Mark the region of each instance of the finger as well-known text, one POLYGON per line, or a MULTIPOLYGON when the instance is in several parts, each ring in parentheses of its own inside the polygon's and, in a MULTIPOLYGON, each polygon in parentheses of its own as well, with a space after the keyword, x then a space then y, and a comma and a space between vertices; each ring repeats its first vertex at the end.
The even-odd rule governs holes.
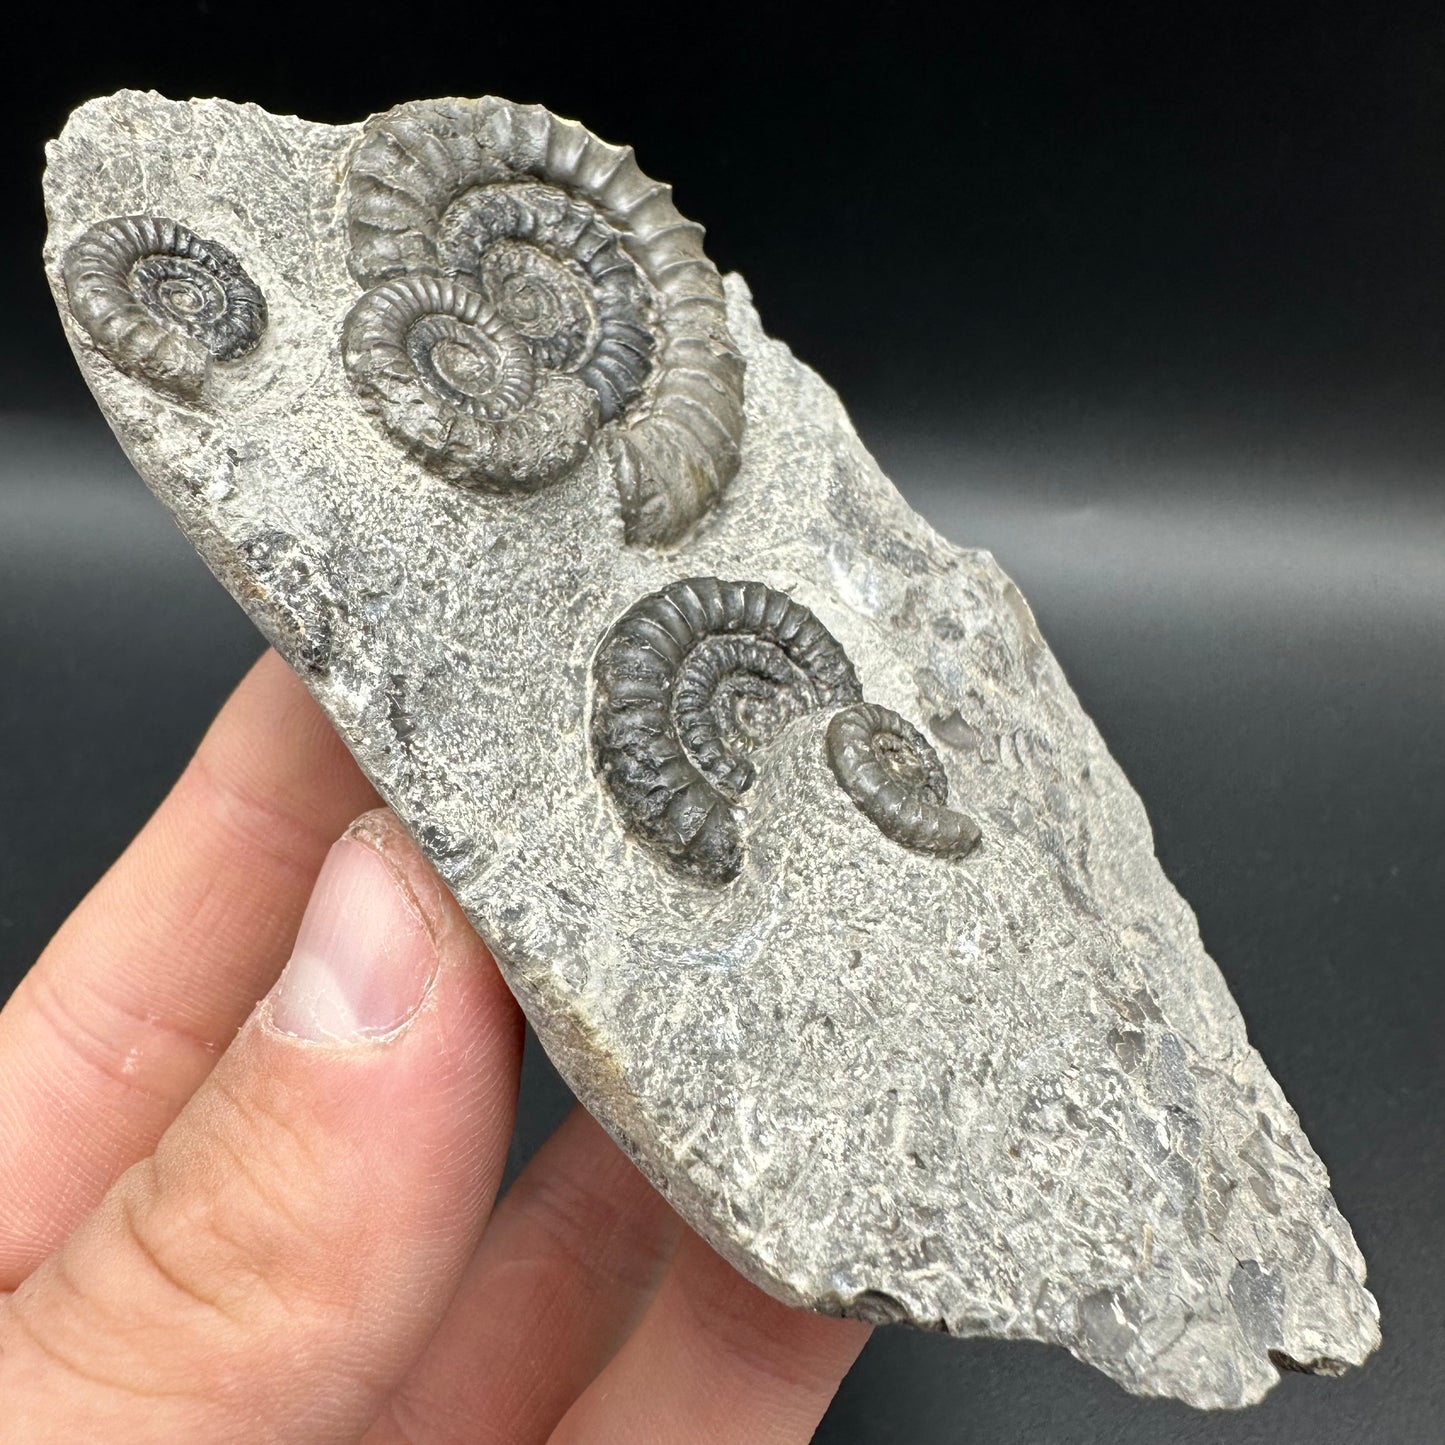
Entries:
POLYGON ((443 1314, 481 1232, 504 1162, 520 1061, 521 1018, 485 949, 390 814, 369 814, 329 854, 285 974, 148 1159, 128 1170, 68 1242, 0 1308, 0 1391, 8 1429, 17 1439, 354 1442, 416 1359, 443 1314))
POLYGON ((224 706, 181 779, 139 836, 72 915, 0 1015, 0 1288, 12 1287, 60 1243, 125 1167, 148 1153, 279 971, 326 849, 348 821, 377 800, 307 692, 274 653, 265 655, 224 706))
POLYGON ((809 1440, 842 1378, 867 1339, 870 1327, 857 1321, 831 1319, 788 1308, 748 1283, 697 1237, 689 1234, 682 1242, 668 1276, 633 1335, 570 1410, 552 1437, 552 1445, 663 1445, 800 1445, 809 1440))
POLYGON ((399 1388, 363 1445, 433 1445, 464 1440, 470 1445, 522 1445, 545 1441, 568 1408, 626 1338, 664 1274, 683 1226, 677 1216, 594 1121, 578 1107, 525 1169, 498 1208, 448 1313, 418 1364, 399 1388))

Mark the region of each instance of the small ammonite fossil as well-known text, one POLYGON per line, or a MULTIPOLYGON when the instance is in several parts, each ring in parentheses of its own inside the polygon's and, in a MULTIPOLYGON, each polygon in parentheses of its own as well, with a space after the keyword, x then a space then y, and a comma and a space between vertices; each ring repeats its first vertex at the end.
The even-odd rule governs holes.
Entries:
MULTIPOLYGON (((352 273, 368 289, 426 275, 452 280, 486 300, 499 324, 525 342, 538 373, 568 378, 585 388, 592 407, 584 429, 610 459, 629 543, 672 543, 715 504, 737 469, 743 424, 743 359, 728 332, 721 279, 701 248, 702 229, 675 211, 670 188, 643 175, 628 148, 613 146, 540 107, 485 98, 407 103, 371 121, 347 171, 346 208, 352 273)), ((479 453, 466 423, 452 442, 435 422, 470 407, 453 389, 431 387, 434 371, 418 365, 416 379, 435 399, 408 428, 405 412, 374 405, 386 428, 445 477, 464 485, 490 489, 531 489, 567 475, 582 455, 570 444, 543 458, 503 446, 479 453), (414 432, 424 427, 435 441, 419 446, 414 432)), ((370 405, 378 367, 356 346, 346 347, 346 365, 370 405)), ((430 332, 406 348, 423 354, 430 332)))
POLYGON ((101 350, 118 368, 189 401, 200 398, 213 361, 227 362, 243 356, 257 345, 266 327, 267 311, 263 293, 231 252, 219 243, 199 236, 178 221, 152 216, 127 216, 103 220, 82 233, 66 250, 62 269, 70 310, 101 350))
POLYGON ((827 759, 835 777, 854 803, 888 837, 910 849, 954 858, 970 852, 980 840, 980 831, 972 820, 947 806, 949 781, 928 739, 897 713, 877 704, 857 703, 834 714, 824 734, 827 759))
POLYGON ((776 736, 793 719, 806 712, 858 701, 862 691, 845 651, 809 609, 767 584, 697 577, 674 583, 637 601, 610 629, 595 656, 592 742, 595 765, 620 810, 628 833, 682 874, 713 885, 729 882, 740 871, 744 851, 733 807, 755 778, 748 754, 776 736))
POLYGON ((596 402, 592 391, 577 377, 540 366, 522 334, 506 322, 483 296, 460 280, 420 274, 386 282, 367 292, 350 311, 343 333, 343 355, 356 392, 406 448, 443 476, 497 489, 532 489, 576 465, 586 450, 595 426, 596 402))

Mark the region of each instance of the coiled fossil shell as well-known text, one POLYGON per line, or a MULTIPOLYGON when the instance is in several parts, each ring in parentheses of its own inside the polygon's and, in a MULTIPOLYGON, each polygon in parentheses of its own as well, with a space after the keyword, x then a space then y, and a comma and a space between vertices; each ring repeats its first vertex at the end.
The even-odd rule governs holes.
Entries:
MULTIPOLYGON (((595 395, 599 442, 611 458, 628 542, 660 545, 674 541, 714 506, 737 469, 743 424, 743 361, 728 331, 720 277, 701 247, 702 230, 675 211, 668 186, 652 181, 637 167, 630 148, 613 146, 541 107, 487 98, 409 103, 373 120, 352 161, 345 186, 351 271, 367 288, 404 276, 436 275, 462 279, 491 303, 501 319, 526 338, 538 367, 578 378, 595 395)), ((428 454, 444 475, 469 485, 509 487, 518 483, 474 457, 450 457, 445 446, 428 454)))
POLYGON ((119 369, 183 398, 195 401, 201 394, 213 360, 230 361, 251 352, 264 332, 268 314, 262 292, 232 253, 218 242, 204 239, 174 220, 150 216, 123 216, 100 221, 78 237, 65 252, 63 273, 70 310, 99 348, 119 369))
POLYGON ((444 216, 442 241, 449 271, 476 276, 504 318, 528 339, 541 366, 574 372, 596 393, 602 421, 613 421, 641 396, 655 349, 652 299, 646 282, 622 248, 618 233, 600 219, 594 209, 552 186, 532 182, 500 183, 471 191, 444 216))
POLYGON ((861 703, 840 710, 829 722, 825 736, 826 756, 834 775, 856 805, 886 836, 913 850, 951 857, 961 856, 972 850, 980 840, 980 830, 967 816, 947 807, 949 781, 930 743, 917 729, 891 709, 875 704, 861 703))
POLYGON ((422 274, 387 282, 365 293, 348 315, 343 334, 343 356, 354 387, 364 404, 405 447, 443 476, 490 488, 530 490, 573 468, 584 454, 596 423, 597 402, 591 390, 576 377, 539 367, 523 335, 506 323, 482 296, 458 280, 422 274))
POLYGON ((732 805, 755 779, 748 755, 804 712, 856 701, 862 694, 852 665, 840 645, 809 609, 766 584, 696 577, 672 584, 637 601, 607 632, 594 662, 595 698, 592 729, 594 762, 622 814, 628 832, 683 874, 713 885, 737 876, 744 856, 732 805))

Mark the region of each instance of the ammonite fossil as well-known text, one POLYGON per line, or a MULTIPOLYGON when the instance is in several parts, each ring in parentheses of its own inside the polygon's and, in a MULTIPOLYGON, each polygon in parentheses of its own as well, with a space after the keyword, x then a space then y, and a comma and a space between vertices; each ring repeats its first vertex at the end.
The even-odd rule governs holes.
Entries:
POLYGON ((123 216, 102 221, 82 233, 65 252, 63 273, 70 310, 104 354, 120 369, 189 401, 200 397, 213 360, 231 361, 253 350, 265 330, 267 315, 263 294, 235 256, 220 243, 200 237, 175 220, 149 216, 123 216))
POLYGON ((726 883, 739 873, 744 855, 733 807, 755 776, 748 754, 777 735, 793 719, 807 711, 855 702, 862 694, 845 651, 809 609, 766 584, 699 577, 676 582, 637 601, 609 630, 594 661, 595 697, 592 727, 594 762, 623 816, 628 832, 683 874, 711 884, 726 883))
POLYGON ((526 340, 480 294, 461 281, 424 274, 387 282, 367 292, 348 315, 343 334, 343 356, 357 394, 407 448, 443 476, 490 488, 528 489, 539 486, 577 465, 595 428, 597 405, 593 392, 577 377, 539 366, 526 340))
MULTIPOLYGON (((702 250, 701 228, 679 216, 668 187, 644 176, 628 148, 613 146, 542 108, 487 98, 408 103, 372 121, 351 163, 345 187, 351 270, 369 288, 409 277, 435 276, 460 281, 491 305, 494 340, 503 324, 526 343, 538 372, 568 378, 585 387, 593 403, 585 429, 611 457, 628 542, 673 542, 714 505, 737 469, 743 422, 741 357, 728 332, 720 277, 702 250)), ((433 393, 418 426, 400 426, 403 413, 377 405, 383 424, 440 473, 462 484, 486 488, 533 488, 565 475, 581 456, 569 444, 542 462, 504 447, 478 452, 466 421, 452 441, 439 422, 475 414, 452 390, 432 388, 432 370, 413 364, 417 383, 433 393), (424 427, 435 442, 419 445, 415 433, 424 427)), ((370 402, 379 363, 348 343, 346 365, 370 402)), ((429 344, 430 330, 404 348, 421 357, 429 344)))
POLYGON ((949 781, 928 739, 897 713, 877 704, 859 703, 840 710, 829 722, 825 737, 827 758, 834 775, 856 805, 886 836, 911 849, 943 856, 960 856, 972 850, 980 840, 980 832, 974 821, 947 806, 949 781))

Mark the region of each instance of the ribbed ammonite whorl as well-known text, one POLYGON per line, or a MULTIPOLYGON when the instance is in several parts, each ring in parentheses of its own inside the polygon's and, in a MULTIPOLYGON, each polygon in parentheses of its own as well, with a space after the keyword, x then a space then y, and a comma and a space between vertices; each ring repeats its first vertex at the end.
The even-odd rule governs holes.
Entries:
POLYGON ((889 838, 914 850, 945 856, 960 856, 972 850, 980 840, 980 830, 968 817, 948 807, 948 779, 931 745, 921 733, 898 714, 880 705, 861 703, 840 710, 829 722, 824 740, 829 764, 840 784, 861 811, 889 838))
MULTIPOLYGON (((670 188, 643 175, 628 148, 612 146, 541 107, 485 99, 409 102, 371 122, 347 172, 346 199, 351 271, 365 287, 427 274, 459 281, 488 301, 498 320, 524 340, 539 371, 570 377, 586 387, 594 405, 589 431, 612 456, 629 542, 670 543, 714 505, 737 468, 742 426, 743 361, 728 332, 721 280, 701 247, 702 230, 675 211, 670 188)), ((531 488, 559 479, 579 460, 530 463, 501 452, 487 459, 451 454, 445 447, 422 449, 431 464, 460 484, 489 488, 531 488)), ((383 423, 410 447, 415 438, 382 412, 383 423)))
POLYGON ((122 370, 190 401, 200 397, 213 360, 231 361, 253 350, 265 330, 267 315, 264 295, 236 258, 224 245, 201 237, 174 220, 144 215, 106 219, 87 230, 68 247, 62 265, 70 310, 105 355, 122 370))
POLYGON ((593 760, 621 812, 627 831, 683 874, 714 885, 730 881, 741 869, 743 851, 733 806, 755 777, 748 754, 771 739, 801 713, 856 701, 861 695, 854 669, 842 648, 810 610, 762 582, 736 582, 700 577, 674 583, 636 602, 607 633, 594 662, 595 698, 592 725, 593 760))
POLYGON ((440 475, 491 488, 530 489, 575 466, 585 452, 595 426, 596 400, 579 378, 540 366, 523 336, 505 322, 490 303, 460 280, 424 275, 389 281, 367 292, 349 313, 343 333, 343 356, 357 393, 396 438, 440 475))

